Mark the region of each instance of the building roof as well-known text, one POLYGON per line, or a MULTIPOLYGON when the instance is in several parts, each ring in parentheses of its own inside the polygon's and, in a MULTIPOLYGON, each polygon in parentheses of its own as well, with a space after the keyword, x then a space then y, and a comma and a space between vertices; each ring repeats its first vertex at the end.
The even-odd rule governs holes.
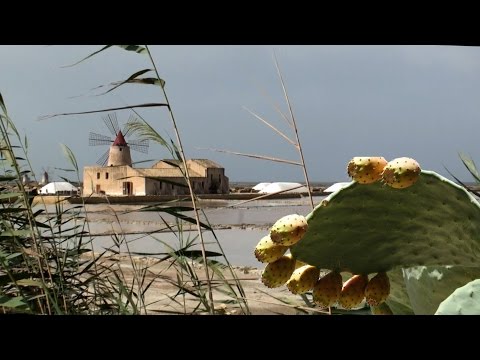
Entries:
POLYGON ((77 187, 67 182, 52 182, 40 188, 39 192, 42 194, 46 194, 51 193, 49 194, 55 193, 61 191, 65 191, 69 192, 71 191, 75 192, 77 191, 77 187))
POLYGON ((299 183, 287 182, 275 182, 268 185, 263 188, 258 192, 261 193, 267 194, 276 193, 281 191, 285 191, 285 193, 303 193, 308 192, 308 188, 299 183), (293 189, 291 190, 288 189, 293 189), (284 190, 289 190, 287 191, 284 190))
POLYGON ((113 143, 114 146, 127 146, 126 140, 125 139, 121 131, 119 131, 115 140, 113 143))
MULTIPOLYGON (((188 167, 189 163, 194 162, 206 168, 222 168, 224 167, 215 162, 211 160, 207 159, 190 159, 188 160, 187 161, 187 165, 188 167)), ((165 162, 181 166, 182 162, 181 160, 171 159, 162 159, 153 165, 152 167, 156 167, 156 165, 162 162, 165 162)))
MULTIPOLYGON (((164 169, 159 169, 155 168, 151 169, 142 169, 136 168, 132 170, 137 172, 141 176, 156 178, 182 178, 184 177, 180 169, 176 168, 164 169)), ((190 178, 199 177, 205 177, 192 170, 189 169, 189 174, 190 178)))
MULTIPOLYGON (((207 159, 192 159, 189 161, 193 161, 205 167, 206 168, 222 168, 224 167, 215 162, 211 160, 207 159)), ((188 161, 187 162, 188 164, 188 161)))
POLYGON ((260 191, 262 190, 267 186, 271 184, 270 182, 262 182, 260 183, 259 183, 252 188, 253 190, 260 191))

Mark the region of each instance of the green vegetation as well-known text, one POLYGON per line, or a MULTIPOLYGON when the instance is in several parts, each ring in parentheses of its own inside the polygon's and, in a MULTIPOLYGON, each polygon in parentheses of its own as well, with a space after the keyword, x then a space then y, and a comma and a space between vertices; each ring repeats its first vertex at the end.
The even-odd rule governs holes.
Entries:
MULTIPOLYGON (((32 208, 32 195, 21 182, 22 175, 32 172, 27 153, 27 139, 22 140, 0 94, 1 146, 3 173, 0 177, 1 222, 0 235, 0 309, 4 312, 22 312, 38 314, 146 314, 154 301, 148 302, 147 292, 155 281, 163 281, 175 286, 177 290, 173 295, 165 294, 170 303, 154 312, 188 314, 197 313, 222 313, 222 308, 217 309, 215 304, 220 302, 236 305, 242 315, 250 313, 242 286, 204 213, 198 209, 196 196, 192 189, 187 166, 178 166, 183 174, 190 191, 191 207, 178 206, 173 202, 144 207, 140 211, 156 212, 165 224, 156 231, 145 235, 155 239, 163 251, 156 252, 165 256, 146 262, 138 262, 124 234, 112 234, 113 246, 100 253, 94 253, 92 244, 95 239, 90 236, 88 214, 85 204, 65 209, 60 199, 55 204, 55 214, 48 213, 46 203, 32 208), (206 251, 203 237, 206 230, 212 234, 217 246, 218 251, 206 251), (161 231, 167 231, 175 235, 177 242, 176 246, 169 245, 162 240, 161 231), (175 217, 175 223, 168 223, 161 217, 164 212, 175 217), (126 257, 131 265, 128 270, 118 262, 121 256, 126 257), (194 224, 198 233, 193 237, 185 226, 194 224), (163 275, 166 271, 173 268, 176 274, 173 278, 163 275), (194 217, 186 216, 186 211, 193 211, 194 217), (126 255, 119 254, 124 247, 128 250, 126 255), (218 294, 221 300, 216 300, 213 294, 218 294)), ((142 138, 157 142, 168 151, 173 159, 179 160, 185 165, 186 159, 176 121, 165 90, 165 81, 160 78, 156 65, 147 46, 119 45, 122 49, 147 57, 150 68, 137 71, 125 80, 112 83, 107 93, 127 84, 139 84, 157 87, 164 102, 158 103, 153 102, 121 107, 79 112, 74 115, 105 112, 114 110, 133 111, 138 117, 136 122, 130 124, 131 130, 142 138), (162 137, 135 109, 151 108, 168 109, 176 141, 162 137), (148 73, 154 73, 149 77, 141 77, 148 73)), ((68 147, 64 146, 66 156, 72 168, 66 170, 78 176, 79 171, 75 156, 68 147)), ((70 66, 76 65, 113 46, 108 45, 70 66)), ((42 118, 73 115, 74 113, 48 115, 42 118)), ((115 215, 120 226, 119 216, 115 215)))
MULTIPOLYGON (((302 238, 290 248, 293 258, 330 274, 341 273, 345 276, 350 273, 355 275, 344 284, 341 293, 332 298, 329 287, 322 286, 322 276, 313 289, 313 301, 317 303, 332 305, 335 299, 343 309, 354 309, 366 306, 362 301, 366 295, 367 304, 372 305, 372 313, 415 314, 434 314, 441 303, 457 288, 480 277, 479 257, 480 251, 480 204, 467 190, 434 172, 422 170, 415 182, 405 188, 394 188, 379 182, 364 184, 355 181, 327 197, 306 217, 308 228, 302 238), (350 286, 353 279, 356 286, 350 286), (380 306, 386 300, 386 305, 380 306)), ((454 308, 457 313, 480 313, 480 307, 474 303, 462 303, 454 308)), ((275 260, 267 266, 276 267, 275 260)))

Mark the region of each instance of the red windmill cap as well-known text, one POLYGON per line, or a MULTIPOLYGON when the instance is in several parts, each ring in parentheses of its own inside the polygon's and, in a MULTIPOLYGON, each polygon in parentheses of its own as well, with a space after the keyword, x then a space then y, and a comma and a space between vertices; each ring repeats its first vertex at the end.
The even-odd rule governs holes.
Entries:
POLYGON ((118 146, 127 146, 127 144, 123 135, 121 131, 119 131, 115 140, 113 143, 113 145, 118 146))

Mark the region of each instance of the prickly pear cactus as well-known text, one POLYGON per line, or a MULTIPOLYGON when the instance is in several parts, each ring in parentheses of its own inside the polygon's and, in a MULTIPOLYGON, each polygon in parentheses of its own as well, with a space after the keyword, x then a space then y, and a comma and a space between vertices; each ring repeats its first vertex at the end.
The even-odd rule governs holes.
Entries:
POLYGON ((289 247, 278 245, 272 241, 269 234, 261 239, 254 250, 254 254, 258 261, 268 263, 274 262, 280 258, 284 255, 288 248, 289 247))
POLYGON ((294 294, 303 294, 312 289, 316 283, 318 279, 320 274, 320 270, 314 267, 309 265, 305 265, 295 270, 286 284, 287 288, 294 294))
POLYGON ((441 303, 435 315, 480 315, 480 279, 477 279, 457 289, 445 300, 441 303))
POLYGON ((377 181, 381 179, 381 176, 385 166, 387 165, 387 161, 382 157, 371 157, 365 156, 363 157, 355 157, 348 163, 347 167, 347 171, 348 175, 358 182, 364 184, 370 184, 377 181))
POLYGON ((365 295, 367 304, 371 306, 377 306, 384 302, 388 297, 390 293, 390 282, 388 277, 386 273, 382 272, 374 276, 368 283, 365 289, 365 295))
POLYGON ((335 304, 339 299, 343 284, 341 274, 332 270, 331 272, 319 279, 316 283, 313 289, 312 294, 313 298, 313 302, 318 305, 322 308, 326 308, 331 306, 335 304))
MULTIPOLYGON (((335 281, 336 287, 318 280, 312 291, 313 302, 322 307, 338 305, 346 309, 363 306, 365 297, 372 313, 414 314, 433 314, 440 303, 455 289, 473 279, 480 278, 480 205, 474 197, 461 187, 433 171, 422 171, 413 159, 399 158, 385 166, 382 175, 382 182, 365 183, 364 177, 325 198, 306 218, 307 227, 299 215, 288 216, 279 220, 270 233, 272 240, 289 248, 292 254, 282 257, 292 259, 297 265, 308 264, 324 271, 329 270, 340 279, 348 273, 359 274, 344 284, 342 290, 338 295, 341 282, 335 281), (370 278, 371 286, 367 285, 368 275, 373 276, 374 272, 382 275, 370 278), (300 221, 289 221, 298 217, 300 221)), ((265 270, 262 279, 267 286, 281 286, 292 268, 282 269, 280 279, 278 266, 271 263, 265 270)), ((348 173, 362 170, 351 165, 348 173)), ((293 276, 291 284, 298 280, 293 276)))
POLYGON ((377 306, 371 306, 370 310, 371 310, 372 315, 393 315, 393 312, 388 305, 384 302, 377 306))
POLYGON ((292 255, 300 260, 318 268, 350 272, 356 274, 369 274, 388 271, 397 267, 407 267, 423 265, 460 265, 470 267, 478 266, 480 249, 480 204, 464 189, 433 171, 422 171, 413 185, 403 189, 397 189, 378 183, 365 185, 354 182, 327 197, 307 217, 308 229, 301 240, 290 248, 292 255))
POLYGON ((384 183, 393 188, 402 189, 411 186, 416 182, 421 171, 419 164, 413 159, 405 157, 397 158, 389 162, 388 163, 383 170, 382 175, 382 179, 384 183))
POLYGON ((359 306, 365 297, 365 289, 369 280, 367 275, 354 275, 343 285, 338 302, 341 307, 345 309, 351 309, 359 306))
POLYGON ((292 214, 283 217, 275 222, 270 231, 270 237, 273 242, 279 245, 286 246, 290 246, 298 242, 304 235, 308 228, 307 222, 304 216, 296 214, 292 214))
POLYGON ((421 266, 417 267, 402 269, 405 284, 409 302, 416 315, 433 315, 436 311, 441 303, 458 288, 459 288, 471 281, 480 278, 480 267, 446 266, 421 266))
POLYGON ((261 279, 265 286, 272 288, 279 287, 285 284, 290 278, 295 269, 295 260, 288 256, 282 256, 281 258, 274 262, 268 264, 264 270, 262 274, 262 279, 261 279))

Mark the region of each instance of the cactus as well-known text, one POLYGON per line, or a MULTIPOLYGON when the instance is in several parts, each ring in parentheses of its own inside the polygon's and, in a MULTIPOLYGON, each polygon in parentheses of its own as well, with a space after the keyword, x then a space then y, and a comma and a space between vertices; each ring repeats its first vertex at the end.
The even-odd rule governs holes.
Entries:
MULTIPOLYGON (((335 273, 346 272, 363 275, 355 277, 345 283, 338 303, 345 308, 355 307, 361 302, 365 294, 373 312, 380 311, 388 306, 393 314, 433 314, 438 307, 455 289, 480 276, 479 260, 480 254, 480 203, 464 189, 435 172, 422 170, 414 160, 401 158, 394 161, 407 161, 407 171, 393 166, 385 167, 383 173, 383 182, 373 182, 366 186, 355 181, 324 199, 306 218, 308 228, 301 240, 289 246, 293 259, 309 264, 323 270, 330 270, 335 273), (368 274, 387 273, 390 280, 390 294, 382 306, 374 306, 385 299, 387 283, 382 284, 385 291, 375 298, 373 287, 367 288, 368 274), (365 293, 358 291, 364 286, 365 293)), ((321 306, 325 306, 319 288, 320 279, 314 287, 312 293, 314 302, 321 306)), ((281 242, 284 236, 279 236, 281 242)))
POLYGON ((280 287, 286 283, 290 278, 295 268, 295 260, 291 257, 286 256, 282 256, 281 258, 274 262, 268 264, 265 268, 262 274, 262 281, 264 285, 270 288, 280 287))
POLYGON ((320 274, 320 270, 314 267, 309 265, 305 265, 295 270, 290 278, 286 284, 288 289, 294 294, 303 294, 313 288, 316 283, 318 279, 320 274))
POLYGON ((477 279, 457 289, 446 299, 441 303, 436 312, 435 315, 480 315, 480 279, 477 279))
POLYGON ((365 289, 365 296, 367 304, 373 306, 377 306, 385 301, 390 293, 390 284, 388 276, 385 272, 381 272, 372 278, 368 283, 365 289))
POLYGON ((307 222, 304 216, 295 214, 291 214, 283 217, 275 222, 270 231, 270 236, 273 242, 279 245, 286 246, 290 246, 298 242, 304 235, 307 230, 308 226, 307 222))
POLYGON ((403 269, 403 275, 410 304, 415 314, 424 315, 433 315, 441 303, 458 288, 473 280, 480 278, 480 267, 446 266, 420 266, 411 268, 403 269))
POLYGON ((313 288, 312 294, 314 303, 318 305, 323 308, 329 307, 333 305, 338 301, 342 288, 342 277, 340 273, 333 271, 319 279, 313 288))
POLYGON ((370 308, 372 315, 393 315, 393 312, 389 306, 384 302, 376 306, 371 306, 370 308))
MULTIPOLYGON (((295 264, 295 270, 303 266, 307 265, 309 265, 301 261, 296 259, 295 264)), ((290 254, 289 254, 290 256, 292 255, 290 254)))
POLYGON ((473 267, 478 266, 480 250, 480 204, 464 189, 433 171, 422 171, 415 185, 401 190, 383 185, 379 182, 365 186, 354 182, 327 197, 307 216, 308 228, 302 240, 289 249, 294 257, 318 268, 362 274, 369 274, 383 272, 400 267, 439 265, 459 265, 473 267))
POLYGON ((351 309, 356 307, 360 305, 365 296, 365 289, 367 285, 368 281, 368 276, 364 275, 354 275, 343 285, 338 302, 344 309, 351 309))
POLYGON ((298 260, 299 259, 294 259, 292 255, 290 254, 289 254, 284 255, 284 256, 293 260, 295 265, 294 270, 295 270, 303 266, 307 265, 309 265, 303 262, 298 260))
POLYGON ((348 164, 347 169, 348 175, 358 182, 362 184, 369 184, 377 181, 381 179, 381 175, 384 168, 387 164, 387 161, 382 157, 354 157, 348 164))
POLYGON ((275 244, 271 239, 269 235, 267 235, 260 240, 255 249, 254 254, 258 261, 265 263, 269 263, 274 262, 280 258, 284 255, 288 248, 288 247, 275 244))
POLYGON ((402 189, 410 186, 414 184, 418 179, 419 175, 421 171, 419 164, 413 159, 405 157, 397 158, 389 162, 385 167, 381 176, 384 183, 388 185, 393 188, 402 189))
POLYGON ((408 294, 402 268, 397 268, 386 272, 389 278, 390 284, 390 294, 385 302, 390 308, 395 315, 414 315, 415 313, 411 305, 410 299, 408 294))

